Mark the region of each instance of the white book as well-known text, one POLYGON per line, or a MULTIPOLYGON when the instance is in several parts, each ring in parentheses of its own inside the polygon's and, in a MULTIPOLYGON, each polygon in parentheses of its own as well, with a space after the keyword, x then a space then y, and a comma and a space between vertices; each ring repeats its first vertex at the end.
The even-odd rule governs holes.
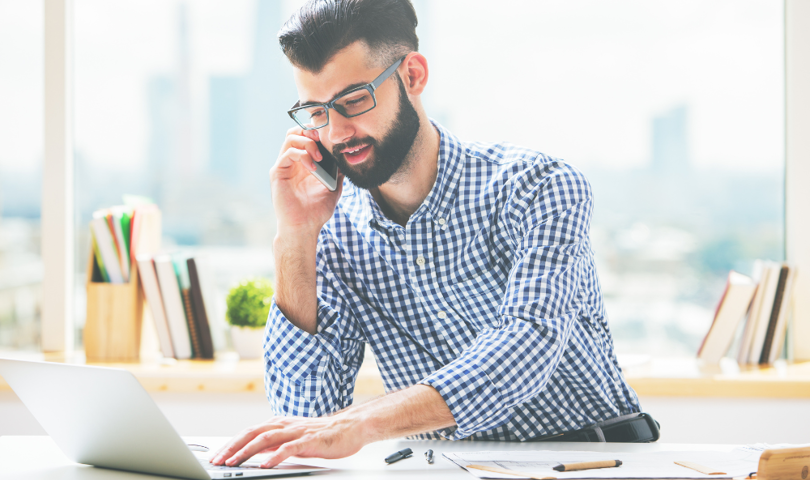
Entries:
POLYGON ((774 262, 766 262, 765 267, 768 271, 766 281, 763 286, 763 298, 757 316, 756 325, 747 363, 752 364, 759 364, 772 312, 781 269, 781 265, 774 262))
POLYGON ((133 256, 141 254, 156 254, 160 251, 161 231, 161 211, 153 204, 136 207, 133 212, 132 237, 130 248, 133 256))
POLYGON ((175 356, 178 359, 190 359, 192 354, 191 343, 180 290, 171 255, 161 255, 154 258, 154 262, 159 283, 175 356))
POLYGON ((713 322, 698 353, 699 358, 710 364, 718 364, 730 347, 740 322, 744 317, 750 305, 756 289, 756 284, 752 278, 731 270, 728 277, 726 288, 718 306, 713 322))
POLYGON ((140 277, 146 299, 155 322, 156 330, 162 354, 165 358, 170 358, 174 357, 174 352, 160 288, 153 261, 151 255, 145 254, 137 256, 137 260, 140 277))
POLYGON ((758 312, 761 306, 764 295, 764 285, 766 281, 768 270, 765 266, 765 262, 761 260, 756 260, 754 264, 753 273, 753 279, 757 284, 757 288, 751 305, 749 309, 745 326, 740 343, 740 347, 737 358, 738 364, 744 364, 748 363, 748 357, 752 346, 758 312))
POLYGON ((114 240, 110 232, 106 218, 99 216, 91 220, 91 228, 109 279, 111 284, 121 284, 125 283, 120 267, 119 258, 114 244, 114 240))

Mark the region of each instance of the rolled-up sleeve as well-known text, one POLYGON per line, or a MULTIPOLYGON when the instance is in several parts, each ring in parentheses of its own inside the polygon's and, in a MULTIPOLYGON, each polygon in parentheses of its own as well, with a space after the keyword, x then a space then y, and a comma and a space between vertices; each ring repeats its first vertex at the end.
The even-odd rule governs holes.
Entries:
POLYGON ((511 201, 502 212, 503 221, 511 222, 517 248, 515 262, 510 272, 503 303, 499 307, 494 328, 483 330, 469 347, 457 358, 420 382, 433 387, 440 393, 453 414, 457 427, 441 432, 449 439, 459 439, 503 425, 510 420, 512 407, 527 402, 542 392, 561 360, 573 326, 580 314, 582 302, 579 286, 588 266, 586 255, 590 255, 588 237, 592 206, 591 188, 583 175, 565 164, 536 165, 536 170, 525 177, 523 183, 515 185, 511 201))
POLYGON ((324 258, 332 247, 328 235, 323 232, 319 240, 317 267, 317 292, 318 296, 317 331, 314 336, 291 324, 273 299, 265 330, 264 350, 266 395, 276 415, 313 417, 327 415, 351 405, 356 377, 362 363, 365 343, 350 310, 343 305, 340 293, 340 282, 330 271, 324 258))

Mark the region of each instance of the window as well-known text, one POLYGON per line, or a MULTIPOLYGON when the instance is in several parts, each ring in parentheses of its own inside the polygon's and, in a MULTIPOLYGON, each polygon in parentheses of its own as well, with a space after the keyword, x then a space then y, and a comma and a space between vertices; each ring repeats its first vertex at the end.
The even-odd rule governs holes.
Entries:
POLYGON ((40 200, 42 181, 43 103, 43 9, 41 1, 26 2, 0 1, 0 78, 0 136, 3 140, 0 149, 0 349, 38 350, 40 343, 40 315, 42 268, 40 253, 40 200))
POLYGON ((750 274, 754 258, 784 259, 784 34, 782 1, 636 1, 630 0, 557 2, 456 0, 439 2, 418 1, 420 48, 427 57, 432 71, 424 102, 428 113, 463 139, 485 141, 507 140, 563 159, 581 169, 591 180, 595 198, 592 240, 610 322, 618 353, 693 356, 709 326, 730 268, 750 274))
POLYGON ((156 202, 163 212, 163 247, 168 250, 192 250, 207 257, 218 285, 216 328, 224 328, 224 298, 229 288, 247 276, 273 277, 272 241, 275 230, 268 175, 290 123, 286 111, 297 97, 290 68, 277 46, 276 33, 289 12, 282 1, 185 2, 156 1, 132 3, 80 0, 75 2, 75 111, 77 246, 77 339, 82 339, 85 270, 90 247, 88 223, 94 210, 121 203, 122 193, 146 195, 156 202))
MULTIPOLYGON (((465 140, 510 141, 568 161, 588 174, 596 197, 591 236, 618 352, 692 356, 709 325, 729 268, 749 274, 754 258, 784 258, 784 4, 765 0, 662 1, 598 0, 559 2, 460 0, 413 0, 419 17, 418 33, 432 73, 423 100, 429 115, 465 140)), ((271 244, 275 228, 267 176, 291 120, 284 113, 297 97, 290 68, 278 49, 274 34, 302 1, 164 2, 112 3, 99 0, 75 0, 75 95, 77 298, 82 298, 89 241, 87 223, 94 209, 119 203, 122 192, 152 196, 164 211, 164 245, 198 249, 215 261, 221 296, 232 283, 246 275, 273 275, 271 244)), ((41 4, 1 2, 0 48, 9 61, 0 65, 0 79, 18 87, 1 90, 0 131, 6 141, 0 153, 0 269, 6 269, 10 258, 37 267, 38 158, 41 154, 41 4), (24 225, 28 257, 8 253, 8 225, 24 225), (26 197, 31 199, 29 211, 13 207, 26 197)), ((18 345, 8 337, 22 335, 21 319, 9 315, 8 287, 0 283, 0 346, 18 345)), ((36 289, 23 310, 36 319, 36 289)))

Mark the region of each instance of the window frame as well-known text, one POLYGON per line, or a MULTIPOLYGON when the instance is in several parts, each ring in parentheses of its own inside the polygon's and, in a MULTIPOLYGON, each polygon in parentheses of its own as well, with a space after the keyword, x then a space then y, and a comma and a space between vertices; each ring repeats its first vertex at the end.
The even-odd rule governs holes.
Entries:
POLYGON ((799 273, 793 292, 794 303, 792 333, 793 360, 810 360, 810 342, 801 343, 795 340, 801 338, 810 338, 810 244, 810 224, 806 213, 810 208, 810 161, 810 136, 805 135, 810 129, 810 3, 802 0, 785 0, 785 150, 786 154, 785 177, 785 248, 787 260, 797 266, 799 273))
POLYGON ((43 352, 72 353, 74 342, 74 232, 73 222, 75 214, 74 197, 73 127, 73 0, 43 0, 44 48, 44 136, 41 220, 41 253, 43 264, 41 327, 41 347, 43 352))

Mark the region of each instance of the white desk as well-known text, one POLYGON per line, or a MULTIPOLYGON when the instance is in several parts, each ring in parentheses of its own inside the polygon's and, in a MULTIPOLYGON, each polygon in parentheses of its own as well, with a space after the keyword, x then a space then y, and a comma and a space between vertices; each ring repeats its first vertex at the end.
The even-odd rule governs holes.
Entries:
MULTIPOLYGON (((352 457, 337 460, 305 459, 300 462, 336 469, 326 474, 300 478, 327 478, 410 479, 475 480, 474 476, 462 470, 442 457, 441 452, 460 451, 505 450, 581 450, 623 452, 633 452, 667 450, 701 450, 730 451, 735 446, 727 445, 676 444, 607 444, 585 443, 527 443, 419 441, 392 440, 368 445, 352 457), (386 465, 383 459, 389 454, 407 447, 413 448, 414 456, 391 465, 386 465), (433 448, 436 458, 434 465, 427 464, 423 453, 429 448, 433 448)), ((164 478, 90 467, 74 463, 67 459, 48 436, 2 436, 0 440, 0 478, 20 478, 36 480, 60 480, 106 479, 119 480, 164 478)), ((203 444, 214 448, 228 440, 223 437, 188 437, 187 442, 203 444)))

